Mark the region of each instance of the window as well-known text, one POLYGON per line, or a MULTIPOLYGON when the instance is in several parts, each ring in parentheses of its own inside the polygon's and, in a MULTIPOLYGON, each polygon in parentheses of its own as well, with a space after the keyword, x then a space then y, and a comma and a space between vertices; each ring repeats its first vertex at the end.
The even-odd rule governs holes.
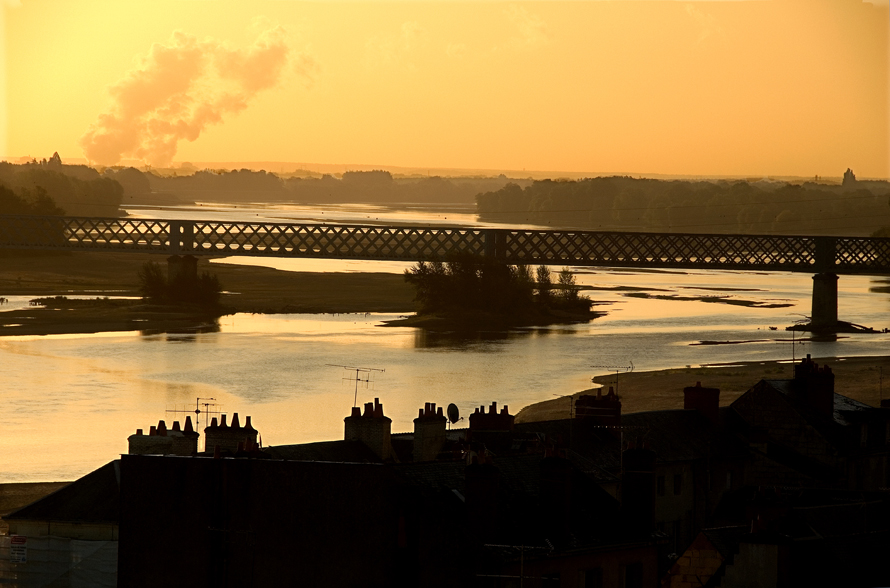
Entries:
POLYGON ((584 588, 603 588, 603 571, 601 567, 585 570, 582 572, 583 576, 581 584, 584 588))
POLYGON ((682 473, 678 473, 673 475, 673 491, 674 495, 680 495, 682 492, 682 473))
POLYGON ((665 496, 665 476, 657 476, 657 492, 658 496, 665 496))
POLYGON ((732 488, 732 472, 727 470, 726 475, 726 489, 729 490, 732 488))

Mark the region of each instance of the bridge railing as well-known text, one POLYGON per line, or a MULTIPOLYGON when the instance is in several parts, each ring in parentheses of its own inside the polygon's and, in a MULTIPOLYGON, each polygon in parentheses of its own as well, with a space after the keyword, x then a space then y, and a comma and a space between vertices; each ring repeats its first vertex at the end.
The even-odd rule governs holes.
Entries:
POLYGON ((0 219, 0 247, 24 249, 107 250, 151 251, 166 252, 170 250, 169 234, 171 221, 144 219, 67 217, 12 215, 2 215, 0 219))
POLYGON ((193 232, 189 234, 191 250, 200 254, 380 259, 414 261, 422 259, 443 258, 453 251, 465 251, 480 255, 485 254, 484 230, 468 228, 392 227, 353 225, 317 225, 274 223, 239 223, 196 221, 193 225, 193 232))
POLYGON ((850 237, 699 234, 565 231, 503 230, 496 249, 498 257, 527 264, 697 268, 704 267, 734 269, 774 269, 792 271, 850 273, 878 273, 890 271, 890 239, 850 237))
POLYGON ((498 257, 509 263, 569 265, 735 269, 847 273, 890 273, 890 238, 608 232, 404 226, 332 225, 106 218, 61 217, 0 215, 0 248, 133 251, 172 254, 379 259, 409 261, 442 258, 455 251, 498 257))

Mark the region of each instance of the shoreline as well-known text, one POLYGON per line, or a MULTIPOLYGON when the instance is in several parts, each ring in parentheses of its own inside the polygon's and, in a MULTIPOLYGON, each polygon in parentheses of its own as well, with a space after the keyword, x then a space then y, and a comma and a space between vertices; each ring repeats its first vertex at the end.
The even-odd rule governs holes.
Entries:
MULTIPOLYGON (((701 382, 702 386, 720 388, 720 406, 727 406, 762 379, 793 379, 793 363, 789 360, 775 361, 755 361, 708 365, 618 374, 617 391, 622 401, 622 413, 683 409, 683 388, 701 382)), ((812 358, 817 364, 829 366, 835 375, 835 392, 866 404, 878 407, 882 398, 890 398, 890 355, 812 358), (885 377, 882 385, 882 367, 885 377)), ((596 394, 596 387, 573 394, 532 404, 522 408, 516 415, 516 422, 531 422, 571 418, 568 398, 576 399, 583 394, 596 394)), ((615 374, 595 376, 592 381, 603 386, 604 392, 617 383, 615 374)))
MULTIPOLYGON (((103 332, 185 330, 204 328, 222 316, 237 313, 271 314, 290 313, 360 313, 377 312, 405 314, 414 312, 413 289, 400 274, 376 273, 344 273, 290 272, 259 266, 218 263, 211 265, 204 259, 198 269, 217 275, 223 287, 219 310, 213 313, 192 310, 176 311, 151 307, 141 300, 123 302, 115 299, 59 310, 38 307, 9 311, 0 306, 0 336, 30 336, 103 332)), ((0 255, 0 296, 52 297, 57 296, 105 296, 140 297, 138 271, 147 262, 166 263, 166 256, 145 254, 90 252, 57 254, 0 255)))

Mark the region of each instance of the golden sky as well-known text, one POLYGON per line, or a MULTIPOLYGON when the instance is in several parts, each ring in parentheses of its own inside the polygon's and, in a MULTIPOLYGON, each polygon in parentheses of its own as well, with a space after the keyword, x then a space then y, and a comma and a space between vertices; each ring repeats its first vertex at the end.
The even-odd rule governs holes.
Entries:
POLYGON ((0 156, 84 158, 103 165, 134 158, 155 165, 187 161, 264 161, 641 174, 840 176, 848 166, 860 177, 890 177, 888 66, 888 8, 886 0, 638 1, 452 2, 137 0, 2 0, 5 121, 0 116, 0 156))

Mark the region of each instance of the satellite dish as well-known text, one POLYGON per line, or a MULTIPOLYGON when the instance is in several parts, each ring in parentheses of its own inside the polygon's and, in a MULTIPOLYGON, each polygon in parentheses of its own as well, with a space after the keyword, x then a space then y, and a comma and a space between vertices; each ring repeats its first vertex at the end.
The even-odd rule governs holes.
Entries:
POLYGON ((459 411, 458 407, 454 403, 450 403, 447 408, 447 417, 451 424, 454 424, 458 422, 460 418, 459 411))

